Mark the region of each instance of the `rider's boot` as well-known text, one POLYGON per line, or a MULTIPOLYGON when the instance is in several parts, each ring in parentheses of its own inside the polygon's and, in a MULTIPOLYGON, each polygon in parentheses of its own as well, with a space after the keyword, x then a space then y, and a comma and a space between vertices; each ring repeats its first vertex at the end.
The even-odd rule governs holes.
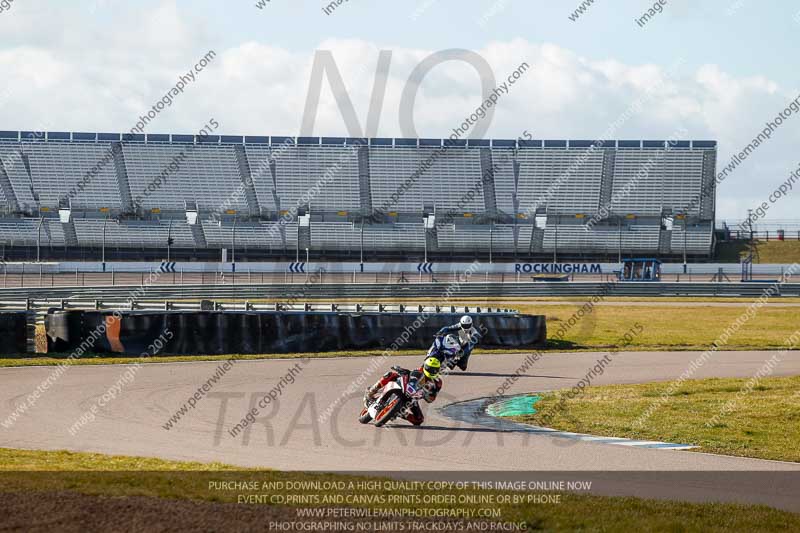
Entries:
POLYGON ((413 407, 404 417, 405 419, 413 425, 418 426, 422 424, 424 420, 424 416, 421 410, 418 406, 413 407))
POLYGON ((365 392, 364 401, 364 405, 367 406, 374 396, 381 388, 377 383, 372 386, 367 388, 365 392))

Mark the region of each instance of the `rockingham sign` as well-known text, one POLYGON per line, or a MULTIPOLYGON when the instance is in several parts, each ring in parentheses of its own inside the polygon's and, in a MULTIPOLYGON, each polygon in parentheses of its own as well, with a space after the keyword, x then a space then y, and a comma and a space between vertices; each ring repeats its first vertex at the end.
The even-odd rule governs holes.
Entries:
MULTIPOLYGON (((472 264, 468 263, 431 262, 423 263, 395 262, 371 262, 367 263, 341 262, 326 263, 322 262, 239 262, 235 271, 246 276, 250 273, 275 273, 304 274, 313 272, 319 269, 326 273, 373 273, 404 272, 423 275, 457 273, 462 272, 472 264)), ((145 273, 158 271, 171 274, 206 272, 233 272, 233 263, 203 262, 107 262, 105 271, 101 262, 66 262, 38 263, 8 262, 3 264, 4 270, 10 273, 27 273, 38 276, 40 271, 46 274, 72 274, 76 272, 88 272, 145 273)), ((605 274, 620 269, 617 263, 514 263, 480 263, 476 273, 509 274, 605 274)), ((730 264, 731 271, 740 269, 738 264, 730 264)), ((678 272, 681 265, 677 265, 674 271, 678 272)))
POLYGON ((579 274, 602 274, 603 270, 600 263, 515 263, 514 272, 519 273, 548 274, 568 274, 572 273, 579 274))

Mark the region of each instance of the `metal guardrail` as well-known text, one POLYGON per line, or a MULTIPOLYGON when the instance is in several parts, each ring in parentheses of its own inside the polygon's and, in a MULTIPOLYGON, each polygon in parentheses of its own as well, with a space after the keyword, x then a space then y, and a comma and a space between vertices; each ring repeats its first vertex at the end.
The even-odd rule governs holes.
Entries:
POLYGON ((246 300, 265 299, 289 302, 300 300, 350 298, 370 299, 383 298, 426 298, 434 301, 447 294, 452 298, 485 298, 488 303, 498 298, 515 297, 584 297, 602 293, 607 296, 658 297, 681 296, 694 296, 757 297, 770 287, 777 286, 777 292, 772 296, 800 296, 800 283, 786 283, 778 285, 768 282, 712 282, 698 283, 686 282, 676 283, 666 282, 650 283, 634 282, 602 283, 598 282, 506 283, 466 282, 456 286, 450 283, 382 284, 362 284, 328 283, 287 285, 279 284, 223 286, 201 285, 156 285, 144 287, 138 286, 26 288, 0 289, 0 300, 58 300, 62 299, 107 300, 192 300, 208 299, 213 300, 246 300))
MULTIPOLYGON (((266 311, 364 313, 406 313, 410 314, 425 313, 518 314, 517 310, 505 308, 474 306, 448 306, 408 304, 368 304, 350 303, 346 304, 326 303, 306 303, 300 304, 237 302, 219 302, 213 301, 209 310, 226 311, 266 311)), ((13 311, 26 310, 39 312, 54 308, 68 310, 134 310, 157 311, 199 311, 204 310, 200 301, 147 300, 132 302, 117 300, 92 300, 86 299, 54 300, 50 299, 38 300, 0 300, 0 311, 13 311)))

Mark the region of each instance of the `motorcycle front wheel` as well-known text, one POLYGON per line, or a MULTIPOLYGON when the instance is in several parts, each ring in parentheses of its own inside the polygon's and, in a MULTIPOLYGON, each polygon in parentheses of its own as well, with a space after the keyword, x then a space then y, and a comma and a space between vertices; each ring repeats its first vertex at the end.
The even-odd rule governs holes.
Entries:
POLYGON ((375 419, 375 426, 380 427, 393 419, 402 408, 404 403, 402 393, 396 390, 389 392, 378 407, 375 419))
POLYGON ((364 407, 361 412, 358 418, 358 421, 362 424, 368 424, 372 419, 371 415, 366 407, 364 407))

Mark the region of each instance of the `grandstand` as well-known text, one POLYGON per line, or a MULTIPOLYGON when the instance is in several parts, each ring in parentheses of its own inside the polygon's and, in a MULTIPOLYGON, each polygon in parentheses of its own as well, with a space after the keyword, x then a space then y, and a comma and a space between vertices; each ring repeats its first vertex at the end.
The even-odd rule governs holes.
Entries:
POLYGON ((635 255, 707 258, 713 253, 716 147, 715 141, 462 140, 453 142, 439 139, 228 136, 1 131, 0 136, 0 240, 4 258, 98 259, 101 247, 107 258, 163 259, 169 249, 173 258, 219 259, 221 249, 235 249, 237 259, 293 259, 309 253, 315 259, 401 258, 441 260, 479 257, 591 259, 635 255))

